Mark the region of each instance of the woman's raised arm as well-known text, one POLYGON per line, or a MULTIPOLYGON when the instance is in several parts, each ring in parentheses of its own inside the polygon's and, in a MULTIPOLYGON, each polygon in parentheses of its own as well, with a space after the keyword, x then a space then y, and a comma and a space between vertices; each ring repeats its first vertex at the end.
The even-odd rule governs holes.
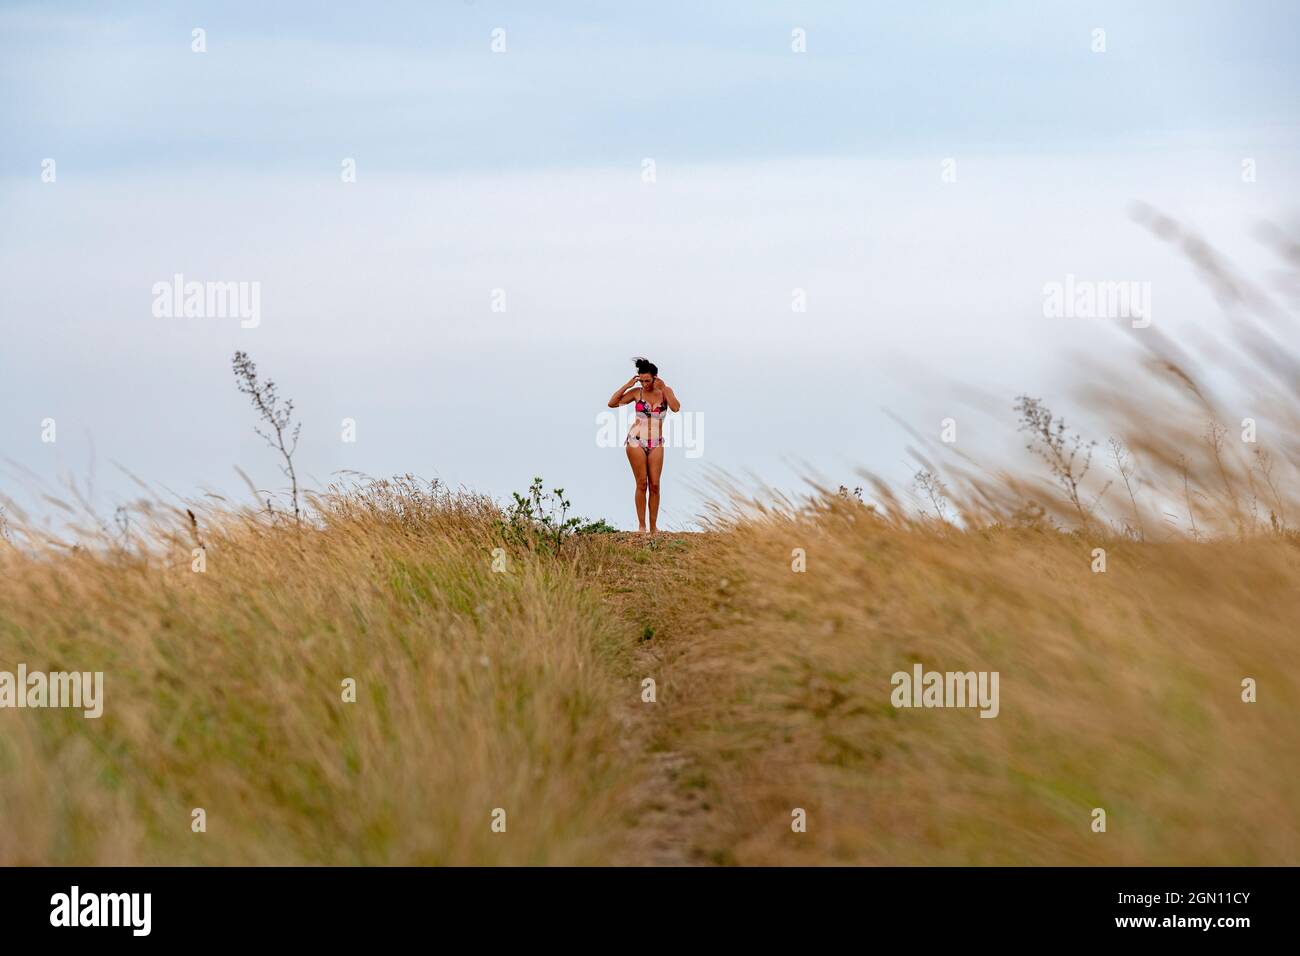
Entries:
POLYGON ((660 378, 659 383, 664 393, 666 401, 670 410, 675 413, 680 412, 680 403, 671 387, 667 386, 667 384, 660 378))
POLYGON ((608 407, 613 408, 626 404, 634 399, 637 395, 637 391, 629 391, 633 385, 638 384, 638 376, 634 375, 629 381, 615 391, 608 402, 608 407))

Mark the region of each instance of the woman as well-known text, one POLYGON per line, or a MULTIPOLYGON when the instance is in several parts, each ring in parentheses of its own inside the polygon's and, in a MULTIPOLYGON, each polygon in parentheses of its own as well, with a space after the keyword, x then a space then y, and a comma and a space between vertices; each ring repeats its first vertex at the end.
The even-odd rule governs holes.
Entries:
POLYGON ((680 404, 671 388, 659 378, 657 366, 646 359, 638 357, 633 359, 638 372, 609 399, 608 407, 614 408, 636 401, 635 418, 625 442, 625 449, 636 481, 635 502, 640 532, 646 532, 647 502, 649 513, 649 532, 657 533, 657 519, 660 497, 660 477, 663 465, 663 420, 667 411, 680 412, 680 404))

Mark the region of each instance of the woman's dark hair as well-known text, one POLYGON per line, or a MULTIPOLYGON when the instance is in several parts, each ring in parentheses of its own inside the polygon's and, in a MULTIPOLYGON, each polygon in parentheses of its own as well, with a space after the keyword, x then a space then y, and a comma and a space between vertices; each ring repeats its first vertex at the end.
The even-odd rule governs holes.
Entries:
POLYGON ((656 365, 643 357, 634 357, 633 360, 636 366, 637 374, 650 374, 656 376, 658 375, 658 369, 656 365))

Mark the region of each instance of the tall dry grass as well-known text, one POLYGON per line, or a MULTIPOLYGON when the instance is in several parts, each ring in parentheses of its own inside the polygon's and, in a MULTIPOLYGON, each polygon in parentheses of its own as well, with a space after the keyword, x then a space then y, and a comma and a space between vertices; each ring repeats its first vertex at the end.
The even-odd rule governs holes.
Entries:
POLYGON ((0 710, 0 862, 7 864, 554 864, 598 862, 617 854, 635 765, 622 745, 625 678, 632 644, 562 563, 515 549, 507 574, 491 572, 496 510, 490 503, 402 480, 317 497, 314 526, 305 530, 249 512, 201 511, 193 529, 183 514, 155 529, 148 549, 101 546, 57 551, 54 545, 0 548, 0 669, 104 671, 105 715, 95 721, 60 710, 0 710), (191 571, 194 540, 206 547, 206 572, 191 571), (207 833, 191 832, 192 809, 206 810, 207 833), (506 810, 506 834, 490 830, 494 809, 506 810), (343 702, 341 681, 356 680, 357 702, 343 702))
POLYGON ((861 505, 832 499, 820 506, 741 519, 703 543, 694 558, 694 590, 671 627, 684 638, 669 671, 657 746, 690 757, 689 781, 713 809, 691 835, 700 861, 746 864, 1294 864, 1300 857, 1300 647, 1300 551, 1290 539, 1145 544, 1123 539, 1091 540, 1044 530, 1003 528, 959 533, 887 522, 861 505), (919 663, 931 671, 998 671, 1001 713, 986 720, 975 710, 898 710, 890 703, 891 675, 919 663), (1107 572, 1091 571, 1093 545, 1108 547, 1107 572), (1243 703, 1241 680, 1258 681, 1259 702, 1243 703), (808 833, 791 832, 793 809, 808 812, 808 833), (1107 833, 1091 831, 1095 807, 1108 813, 1107 833), (807 571, 790 570, 794 548, 807 552, 807 571))

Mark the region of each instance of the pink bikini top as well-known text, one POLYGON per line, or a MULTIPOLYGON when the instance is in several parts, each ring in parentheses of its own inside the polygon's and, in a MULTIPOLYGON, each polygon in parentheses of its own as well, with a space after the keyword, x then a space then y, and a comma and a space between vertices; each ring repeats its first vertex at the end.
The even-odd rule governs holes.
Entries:
POLYGON ((635 410, 637 415, 658 420, 662 420, 667 410, 666 397, 658 406, 651 408, 643 399, 638 399, 635 404, 635 410))

